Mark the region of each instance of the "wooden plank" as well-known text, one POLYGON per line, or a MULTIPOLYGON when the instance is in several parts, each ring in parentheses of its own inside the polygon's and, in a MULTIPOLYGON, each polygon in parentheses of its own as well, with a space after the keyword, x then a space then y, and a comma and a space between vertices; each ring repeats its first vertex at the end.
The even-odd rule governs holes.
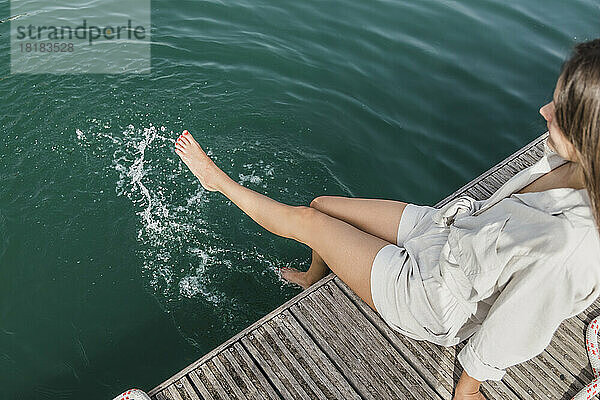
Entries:
POLYGON ((529 166, 535 164, 539 159, 533 151, 533 150, 522 154, 521 157, 529 166))
POLYGON ((157 392, 150 397, 156 400, 171 400, 167 398, 163 391, 159 392, 157 392))
MULTIPOLYGON (((215 390, 209 390, 204 381, 197 375, 196 371, 190 371, 188 375, 189 378, 192 382, 204 400, 214 400, 215 398, 212 393, 215 393, 215 390)), ((217 398, 219 398, 217 394, 217 398)))
POLYGON ((247 350, 260 365, 268 378, 282 395, 285 399, 298 398, 305 399, 309 397, 297 381, 293 374, 283 366, 283 364, 279 358, 271 354, 273 351, 268 344, 264 344, 262 336, 256 337, 254 332, 242 338, 242 342, 247 350))
MULTIPOLYGON (((257 399, 255 398, 264 398, 261 392, 265 394, 264 387, 255 377, 253 380, 252 376, 263 375, 253 363, 248 364, 241 356, 239 353, 241 351, 246 352, 246 350, 237 342, 236 345, 229 348, 217 356, 223 360, 221 364, 225 366, 224 367, 229 369, 229 373, 232 377, 236 373, 241 382, 237 382, 243 395, 239 398, 257 399), (263 386, 263 390, 259 391, 256 386, 260 387, 263 386), (254 371, 250 370, 254 366, 254 371)), ((266 398, 279 398, 271 388, 271 396, 266 398)), ((270 388, 269 384, 266 385, 270 388)))
POLYGON ((285 311, 281 316, 265 324, 266 329, 270 331, 271 336, 279 338, 281 345, 286 346, 296 359, 302 364, 301 366, 316 384, 326 399, 347 399, 352 398, 359 399, 360 397, 341 374, 312 340, 309 341, 309 337, 289 311, 285 311), (305 333, 301 337, 295 335, 301 332, 305 333), (293 331, 290 329, 293 325, 293 331))
POLYGON ((167 398, 168 396, 169 400, 184 400, 180 395, 176 388, 175 389, 174 384, 170 385, 164 392, 166 394, 168 393, 167 398))
POLYGON ((195 390, 192 386, 187 377, 183 377, 175 382, 167 388, 164 392, 165 394, 168 393, 167 398, 174 400, 200 400, 200 398, 197 394, 195 390))
POLYGON ((548 353, 575 375, 581 383, 585 385, 594 379, 585 348, 585 327, 581 320, 575 317, 572 317, 561 324, 555 333, 551 343, 547 349, 548 353))
POLYGON ((186 390, 189 388, 184 387, 182 381, 177 381, 172 384, 166 388, 160 393, 159 393, 154 397, 158 400, 199 400, 199 398, 196 394, 193 388, 189 387, 192 390, 189 392, 186 390))
POLYGON ((326 399, 335 397, 342 398, 338 391, 334 389, 332 384, 331 389, 327 387, 329 382, 324 377, 321 371, 310 363, 309 358, 295 340, 290 340, 290 337, 283 330, 273 326, 269 323, 264 325, 265 334, 273 341, 274 346, 277 346, 278 350, 284 354, 287 358, 291 367, 295 368, 302 379, 310 398, 326 399))
POLYGON ((566 391, 570 399, 577 391, 566 385, 570 385, 574 384, 577 389, 580 389, 581 387, 574 377, 565 368, 556 363, 554 359, 545 351, 535 358, 513 368, 514 369, 518 368, 522 370, 529 367, 531 371, 537 371, 538 381, 549 389, 553 394, 552 398, 560 398, 564 396, 566 391), (559 377, 564 375, 566 377, 564 386, 558 382, 559 377))
POLYGON ((510 164, 508 164, 497 170, 497 172, 493 175, 503 182, 507 181, 517 173, 520 171, 519 169, 514 167, 510 164))
POLYGON ((586 327, 593 319, 600 315, 600 297, 599 297, 585 310, 581 313, 576 316, 584 323, 586 327))
MULTIPOLYGON (((502 381, 522 399, 545 399, 556 398, 546 388, 544 382, 539 382, 536 378, 535 374, 532 374, 530 369, 517 366, 518 367, 508 369, 502 381)), ((459 348, 462 349, 463 345, 459 348)))
MULTIPOLYGON (((265 399, 272 400, 279 399, 281 398, 269 381, 251 358, 247 350, 243 347, 241 343, 236 343, 230 351, 230 355, 233 360, 235 360, 235 364, 230 360, 230 365, 234 370, 241 371, 251 380, 252 384, 265 399), (237 364, 240 368, 235 368, 237 364)), ((249 389, 244 393, 248 393, 248 397, 255 398, 251 396, 251 389, 249 389)))
POLYGON ((546 351, 545 351, 533 359, 507 369, 506 375, 504 379, 509 386, 515 391, 522 394, 526 398, 540 399, 557 398, 563 398, 566 392, 571 397, 580 389, 583 387, 574 376, 549 355, 546 351), (565 377, 564 382, 560 381, 560 375, 565 377), (521 385, 519 388, 515 385, 521 385))
POLYGON ((174 382, 172 385, 168 387, 166 391, 168 391, 171 399, 176 400, 189 400, 184 398, 179 392, 175 386, 174 382))
POLYGON ((260 399, 275 400, 280 398, 268 381, 241 344, 236 342, 211 359, 206 361, 188 374, 190 380, 202 397, 210 399, 260 399))
POLYGON ((170 400, 162 393, 164 392, 159 392, 155 393, 151 396, 150 397, 154 400, 170 400))
POLYGON ((233 376, 237 377, 239 376, 237 372, 232 376, 221 361, 219 356, 211 358, 220 376, 227 384, 235 396, 232 396, 237 399, 247 399, 247 398, 240 388, 233 376))
POLYGON ((493 191, 491 191, 484 186, 479 183, 477 183, 469 188, 466 193, 470 195, 477 200, 481 200, 489 198, 493 193, 493 191))
POLYGON ((361 396, 363 398, 373 400, 390 398, 390 396, 379 392, 376 379, 371 377, 372 372, 368 370, 358 357, 358 355, 355 351, 339 341, 337 331, 328 327, 327 324, 322 325, 320 318, 308 308, 299 302, 291 306, 290 310, 294 316, 307 330, 336 366, 344 375, 361 396))
POLYGON ((215 397, 219 398, 224 400, 232 397, 233 393, 231 391, 224 389, 226 388, 222 385, 226 383, 222 379, 218 379, 215 375, 216 369, 213 362, 213 358, 204 363, 200 366, 194 372, 200 377, 204 377, 206 387, 213 390, 211 394, 215 397), (214 396, 215 391, 218 396, 214 396))
POLYGON ((559 398, 563 397, 567 395, 569 399, 576 395, 588 382, 584 383, 580 382, 574 373, 577 371, 570 371, 556 359, 550 355, 547 350, 547 349, 534 359, 539 360, 544 372, 545 377, 549 376, 552 383, 559 398))
POLYGON ((268 349, 267 352, 271 358, 279 368, 279 375, 282 373, 288 377, 294 376, 290 381, 291 386, 298 392, 297 398, 311 399, 312 398, 325 399, 325 396, 318 386, 302 367, 294 356, 277 335, 266 324, 255 331, 256 338, 264 347, 268 349))
POLYGON ((498 190, 506 181, 507 180, 502 180, 498 177, 495 175, 489 175, 484 179, 479 182, 483 185, 484 185, 494 192, 498 190))
POLYGON ((329 386, 333 386, 339 393, 340 398, 345 399, 352 399, 359 400, 360 396, 352 387, 346 379, 327 356, 309 336, 288 309, 282 313, 279 319, 279 327, 286 335, 290 341, 297 341, 297 346, 302 349, 310 358, 314 364, 313 368, 321 370, 320 379, 329 386))
POLYGON ((527 168, 530 165, 524 161, 521 157, 516 157, 511 161, 509 165, 517 171, 520 171, 527 168))

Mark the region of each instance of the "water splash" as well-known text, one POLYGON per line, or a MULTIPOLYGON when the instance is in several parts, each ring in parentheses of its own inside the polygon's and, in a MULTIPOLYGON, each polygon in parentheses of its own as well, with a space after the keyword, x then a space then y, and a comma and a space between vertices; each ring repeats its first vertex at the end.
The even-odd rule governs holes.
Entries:
MULTIPOLYGON (((235 321, 244 318, 244 312, 240 313, 239 293, 222 283, 230 274, 244 274, 275 275, 276 268, 289 263, 289 259, 257 249, 257 243, 263 248, 270 245, 272 239, 266 237, 240 242, 238 229, 255 229, 255 225, 238 211, 232 212, 230 203, 206 191, 181 162, 173 150, 177 134, 163 126, 152 125, 139 127, 130 125, 116 133, 109 123, 93 119, 90 128, 75 130, 76 140, 85 152, 109 160, 106 173, 116 174, 115 190, 117 195, 127 198, 131 203, 138 221, 136 239, 139 245, 139 256, 142 261, 142 274, 148 286, 167 312, 197 308, 199 304, 206 304, 204 310, 220 310, 216 315, 224 326, 236 325, 235 321)), ((299 198, 298 191, 289 192, 291 177, 281 176, 275 172, 292 164, 297 178, 310 181, 315 174, 320 174, 327 168, 310 158, 280 147, 270 148, 258 141, 254 142, 241 140, 232 146, 230 140, 217 151, 222 163, 236 169, 239 183, 266 192, 272 187, 278 188, 278 197, 299 198), (275 155, 268 163, 259 157, 266 152, 275 155)), ((182 332, 190 341, 194 332, 182 332)))
POLYGON ((181 297, 191 297, 200 294, 216 306, 222 306, 227 301, 206 276, 206 265, 215 259, 207 257, 210 250, 198 248, 199 243, 208 242, 212 233, 206 228, 206 222, 200 216, 199 209, 208 201, 205 190, 196 181, 186 187, 184 199, 180 195, 181 187, 175 184, 184 172, 177 158, 172 152, 175 134, 164 126, 158 127, 153 125, 138 128, 131 124, 117 136, 105 130, 111 126, 92 120, 100 129, 91 129, 87 132, 77 128, 76 137, 82 146, 99 145, 107 146, 112 152, 110 168, 118 173, 115 189, 118 196, 124 196, 130 200, 139 219, 137 240, 140 244, 140 255, 143 261, 143 273, 148 277, 150 286, 158 297, 171 301, 181 297), (202 254, 202 261, 199 268, 195 260, 202 254))

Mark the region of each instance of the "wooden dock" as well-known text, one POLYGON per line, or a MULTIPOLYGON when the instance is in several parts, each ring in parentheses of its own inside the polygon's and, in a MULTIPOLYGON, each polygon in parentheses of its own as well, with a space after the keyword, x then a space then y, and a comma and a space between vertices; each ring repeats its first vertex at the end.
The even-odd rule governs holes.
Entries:
MULTIPOLYGON (((443 347, 424 341, 416 341, 394 331, 335 275, 331 273, 317 283, 285 303, 149 392, 153 400, 246 399, 450 399, 463 368, 455 358, 467 341, 453 347, 443 347)), ((600 299, 584 312, 563 322, 545 351, 532 360, 508 369, 502 381, 485 381, 480 388, 487 399, 569 399, 594 378, 585 350, 585 327, 600 311, 600 299)), ((477 199, 486 199, 515 173, 535 163, 542 155, 544 134, 438 203, 436 208, 462 194, 468 194, 477 199)))

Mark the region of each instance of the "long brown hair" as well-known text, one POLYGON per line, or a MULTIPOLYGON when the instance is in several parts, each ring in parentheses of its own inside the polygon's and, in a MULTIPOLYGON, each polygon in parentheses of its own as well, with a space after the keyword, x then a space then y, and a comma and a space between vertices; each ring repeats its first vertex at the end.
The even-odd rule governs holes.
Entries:
POLYGON ((555 107, 556 122, 565 136, 573 145, 578 152, 579 162, 583 172, 585 185, 591 201, 592 212, 597 226, 600 232, 600 38, 576 45, 570 58, 563 64, 561 73, 558 80, 555 107))

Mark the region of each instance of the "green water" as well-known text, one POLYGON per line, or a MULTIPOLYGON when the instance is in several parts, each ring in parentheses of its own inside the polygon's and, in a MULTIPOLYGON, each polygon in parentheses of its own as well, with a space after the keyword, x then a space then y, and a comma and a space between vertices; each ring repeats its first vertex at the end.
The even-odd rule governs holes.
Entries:
MULTIPOLYGON (((536 111, 551 95, 560 65, 574 42, 600 36, 600 7, 597 1, 357 1, 327 0, 285 1, 277 0, 152 1, 152 73, 148 75, 9 75, 8 23, 0 23, 0 183, 0 386, 6 399, 109 399, 127 387, 151 388, 301 291, 280 281, 275 268, 281 265, 308 267, 309 249, 265 232, 217 193, 205 193, 173 153, 172 141, 182 129, 190 129, 223 169, 243 184, 289 204, 305 204, 322 194, 398 199, 419 204, 432 204, 543 132, 545 125, 536 111)), ((7 2, 2 2, 0 20, 10 16, 7 2)))

